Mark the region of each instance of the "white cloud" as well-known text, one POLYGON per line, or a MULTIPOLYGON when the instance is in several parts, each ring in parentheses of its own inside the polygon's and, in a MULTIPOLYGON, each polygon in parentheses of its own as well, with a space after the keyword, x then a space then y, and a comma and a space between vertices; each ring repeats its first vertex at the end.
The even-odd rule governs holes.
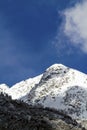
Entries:
POLYGON ((74 7, 66 9, 63 13, 64 19, 62 26, 63 31, 65 36, 66 36, 70 39, 71 43, 73 43, 74 46, 79 48, 80 49, 84 52, 87 53, 87 0, 82 1, 84 2, 77 3, 74 7))

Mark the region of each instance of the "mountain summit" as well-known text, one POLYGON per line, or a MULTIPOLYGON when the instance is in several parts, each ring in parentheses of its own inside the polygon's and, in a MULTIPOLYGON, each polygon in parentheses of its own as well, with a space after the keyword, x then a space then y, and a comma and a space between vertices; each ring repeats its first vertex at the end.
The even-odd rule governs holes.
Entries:
MULTIPOLYGON (((44 107, 55 108, 53 109, 61 110, 68 114, 68 115, 73 117, 75 119, 87 119, 87 75, 74 69, 67 67, 61 64, 55 64, 51 66, 50 66, 44 73, 36 77, 28 79, 19 83, 18 83, 10 88, 3 91, 5 92, 12 96, 13 99, 19 99, 29 104, 36 105, 40 104, 41 105, 44 107)), ((0 89, 1 87, 3 85, 0 85, 0 89)))

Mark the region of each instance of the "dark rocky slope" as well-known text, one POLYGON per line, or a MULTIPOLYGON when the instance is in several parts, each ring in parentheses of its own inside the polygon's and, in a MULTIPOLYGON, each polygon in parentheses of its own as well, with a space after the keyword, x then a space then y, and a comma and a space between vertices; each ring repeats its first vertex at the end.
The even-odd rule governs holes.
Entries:
POLYGON ((62 112, 57 111, 52 109, 47 108, 43 108, 40 106, 31 106, 21 101, 16 100, 12 100, 11 97, 5 94, 0 94, 0 130, 72 130, 84 130, 86 129, 82 128, 80 124, 79 124, 74 120, 73 119, 62 112))

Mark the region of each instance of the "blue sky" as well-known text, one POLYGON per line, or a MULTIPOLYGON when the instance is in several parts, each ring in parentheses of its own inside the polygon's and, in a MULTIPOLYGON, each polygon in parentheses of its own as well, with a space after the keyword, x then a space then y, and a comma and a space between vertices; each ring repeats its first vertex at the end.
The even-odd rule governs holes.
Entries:
POLYGON ((68 66, 79 70, 83 72, 87 73, 87 63, 86 59, 87 55, 87 14, 86 15, 87 9, 87 1, 85 0, 71 0, 73 1, 67 0, 24 0, 2 0, 4 1, 0 1, 0 83, 5 83, 9 85, 10 86, 20 81, 37 75, 43 73, 46 68, 55 63, 61 63, 68 66))

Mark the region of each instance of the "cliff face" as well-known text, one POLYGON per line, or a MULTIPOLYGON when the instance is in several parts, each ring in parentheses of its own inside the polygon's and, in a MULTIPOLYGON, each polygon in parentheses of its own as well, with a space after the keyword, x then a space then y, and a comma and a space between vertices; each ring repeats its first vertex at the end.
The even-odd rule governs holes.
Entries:
POLYGON ((12 100, 8 95, 4 94, 0 94, 0 130, 71 130, 69 129, 76 130, 84 130, 84 128, 82 128, 80 124, 79 124, 74 120, 73 119, 62 112, 60 112, 56 110, 47 108, 43 108, 40 106, 32 106, 20 101, 16 100, 12 100))

